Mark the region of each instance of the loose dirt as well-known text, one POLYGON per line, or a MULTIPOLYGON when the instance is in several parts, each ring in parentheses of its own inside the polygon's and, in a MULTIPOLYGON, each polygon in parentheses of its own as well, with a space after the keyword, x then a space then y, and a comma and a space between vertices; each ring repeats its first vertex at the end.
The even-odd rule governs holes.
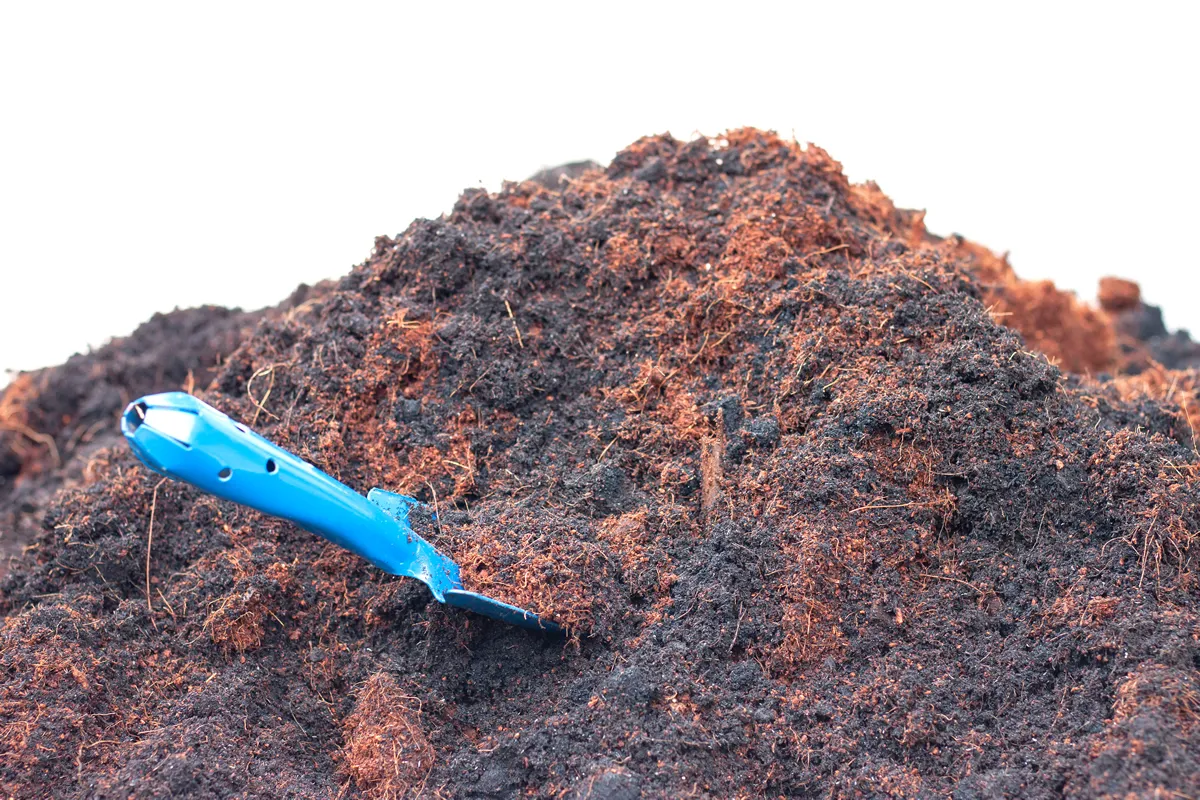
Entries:
POLYGON ((213 311, 163 318, 144 335, 14 384, 4 393, 1 506, 41 523, 0 584, 0 789, 16 797, 871 797, 1180 797, 1200 795, 1200 619, 1195 565, 1199 415, 1194 344, 1151 325, 1157 313, 1128 285, 1107 284, 1097 310, 1046 283, 1020 282, 1006 261, 963 239, 930 236, 919 213, 896 209, 875 185, 851 185, 826 152, 742 129, 715 140, 639 139, 603 169, 582 167, 463 196, 445 218, 416 221, 338 283, 255 319, 213 311), (440 510, 429 535, 463 564, 467 586, 538 611, 570 628, 566 639, 548 638, 437 605, 419 582, 390 577, 311 534, 148 473, 116 438, 116 413, 129 396, 184 386, 361 491, 376 486, 417 496, 440 510), (88 459, 68 480, 61 465, 88 459))

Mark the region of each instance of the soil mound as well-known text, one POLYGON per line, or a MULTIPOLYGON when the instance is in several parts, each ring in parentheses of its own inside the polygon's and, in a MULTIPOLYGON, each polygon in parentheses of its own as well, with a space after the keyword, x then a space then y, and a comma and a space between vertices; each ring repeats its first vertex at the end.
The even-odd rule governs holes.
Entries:
POLYGON ((33 539, 55 490, 92 481, 89 465, 93 457, 118 444, 122 436, 111 420, 129 401, 158 387, 204 387, 218 372, 220 357, 234 351, 256 322, 258 315, 215 307, 203 307, 156 315, 128 337, 117 339, 92 353, 77 355, 59 367, 19 374, 0 396, 0 576, 8 571, 10 557, 33 539))
POLYGON ((55 491, 94 480, 89 471, 94 457, 104 460, 110 448, 121 443, 123 437, 112 419, 134 398, 167 387, 191 391, 208 386, 221 369, 223 358, 235 350, 263 318, 277 316, 320 296, 327 284, 315 287, 301 286, 278 307, 252 312, 209 306, 156 314, 128 337, 116 338, 97 350, 76 355, 60 366, 20 374, 0 394, 0 577, 8 571, 11 556, 32 540, 55 491))
POLYGON ((672 797, 853 796, 1060 797, 1195 796, 1200 790, 1200 625, 1193 545, 1197 520, 1196 377, 1149 361, 1141 374, 1110 378, 1122 355, 1114 318, 1046 285, 1019 282, 1005 261, 961 239, 929 236, 918 213, 896 209, 874 185, 852 186, 825 151, 744 129, 717 140, 639 139, 609 165, 462 195, 451 214, 377 241, 374 256, 320 296, 262 321, 223 362, 200 396, 363 492, 373 485, 418 496, 440 511, 430 536, 462 563, 467 584, 561 621, 573 635, 558 641, 436 605, 420 583, 389 577, 317 537, 148 473, 118 444, 47 505, 38 538, 0 585, 0 788, 17 797, 672 797))

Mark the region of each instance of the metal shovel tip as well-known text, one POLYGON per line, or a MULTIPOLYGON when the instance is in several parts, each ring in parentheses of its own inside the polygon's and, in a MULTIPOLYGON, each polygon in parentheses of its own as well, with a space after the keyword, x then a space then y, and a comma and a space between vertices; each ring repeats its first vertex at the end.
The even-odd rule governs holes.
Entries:
POLYGON ((536 614, 493 598, 463 589, 456 589, 445 592, 445 604, 468 610, 508 624, 552 635, 566 635, 566 630, 554 622, 540 619, 536 614))
POLYGON ((491 597, 467 590, 462 584, 459 565, 449 557, 440 552, 414 529, 413 525, 423 518, 430 522, 436 522, 436 512, 414 498, 374 488, 367 495, 369 500, 388 514, 411 540, 414 550, 422 552, 429 565, 427 569, 408 569, 400 573, 418 578, 428 585, 437 601, 460 608, 512 625, 552 635, 565 635, 566 631, 556 623, 542 619, 535 613, 491 597))

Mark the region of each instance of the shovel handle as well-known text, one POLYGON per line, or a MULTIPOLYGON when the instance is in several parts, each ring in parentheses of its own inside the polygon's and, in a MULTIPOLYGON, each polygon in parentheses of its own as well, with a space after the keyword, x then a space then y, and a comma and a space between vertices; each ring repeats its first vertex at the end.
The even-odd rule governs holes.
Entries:
POLYGON ((289 521, 363 557, 387 573, 416 577, 428 583, 440 601, 443 588, 458 586, 457 574, 449 575, 435 556, 454 566, 415 533, 407 523, 407 505, 416 501, 383 492, 373 493, 371 498, 387 504, 390 515, 372 501, 190 394, 173 392, 146 396, 130 404, 121 418, 122 431, 136 456, 149 468, 167 477, 189 483, 213 495, 289 521))

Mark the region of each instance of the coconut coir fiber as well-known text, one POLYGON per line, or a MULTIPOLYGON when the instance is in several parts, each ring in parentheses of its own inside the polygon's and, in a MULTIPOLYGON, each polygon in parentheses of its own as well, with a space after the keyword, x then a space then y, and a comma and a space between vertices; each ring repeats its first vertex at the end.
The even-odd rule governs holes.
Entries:
MULTIPOLYGON (((337 284, 236 328, 236 343, 199 394, 361 491, 375 485, 418 496, 441 511, 428 533, 463 564, 468 585, 560 620, 573 634, 557 641, 437 605, 418 582, 391 578, 311 534, 147 473, 118 442, 97 449, 39 514, 43 523, 0 586, 0 785, 14 797, 928 797, 1179 797, 1200 795, 1200 621, 1193 549, 1197 520, 1196 373, 1171 370, 1117 317, 1149 308, 1125 296, 1109 311, 1091 309, 1049 285, 1019 282, 1006 262, 959 238, 937 239, 872 185, 852 186, 825 152, 745 129, 718 140, 640 139, 602 170, 464 194, 448 217, 418 221, 337 284)), ((76 458, 78 408, 39 417, 54 371, 5 394, 5 493, 76 458)))

